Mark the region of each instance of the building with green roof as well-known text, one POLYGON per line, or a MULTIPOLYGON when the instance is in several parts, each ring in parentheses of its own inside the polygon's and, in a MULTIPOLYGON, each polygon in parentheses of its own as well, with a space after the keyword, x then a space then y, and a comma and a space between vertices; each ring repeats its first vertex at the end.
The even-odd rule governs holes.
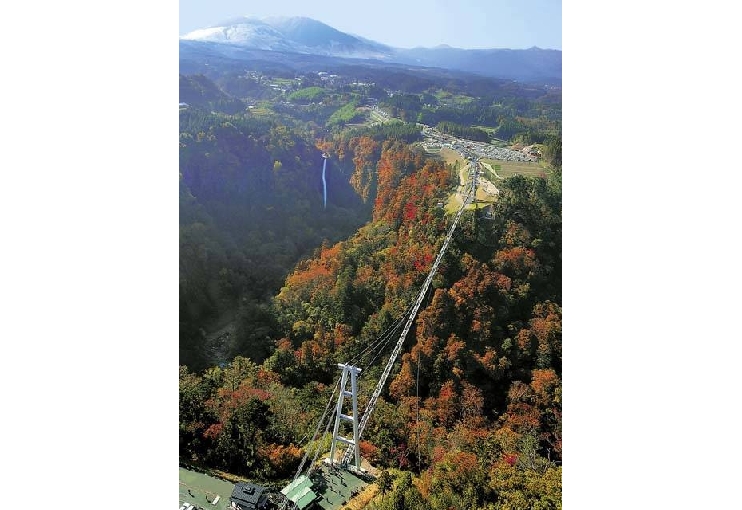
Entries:
POLYGON ((302 475, 283 489, 280 491, 285 497, 293 503, 298 510, 303 510, 311 505, 318 500, 318 495, 312 490, 313 482, 306 475, 302 475))

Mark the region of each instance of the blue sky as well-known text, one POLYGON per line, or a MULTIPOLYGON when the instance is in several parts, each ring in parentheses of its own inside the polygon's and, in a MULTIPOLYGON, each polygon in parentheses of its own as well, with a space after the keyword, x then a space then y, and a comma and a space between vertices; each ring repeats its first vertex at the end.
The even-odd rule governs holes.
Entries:
POLYGON ((323 22, 339 30, 397 47, 409 48, 417 46, 432 47, 441 44, 464 48, 526 48, 534 46, 562 50, 562 5, 561 0, 374 0, 366 2, 349 2, 345 0, 270 0, 261 2, 233 0, 180 0, 179 23, 179 35, 238 16, 248 15, 260 18, 270 16, 307 16, 323 22))

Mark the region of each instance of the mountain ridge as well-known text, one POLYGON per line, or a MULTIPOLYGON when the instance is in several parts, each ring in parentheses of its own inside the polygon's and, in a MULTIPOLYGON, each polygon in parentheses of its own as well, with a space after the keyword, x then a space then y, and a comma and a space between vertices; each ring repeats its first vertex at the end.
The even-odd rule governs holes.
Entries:
POLYGON ((532 47, 525 49, 493 48, 467 49, 441 45, 431 48, 417 47, 408 49, 389 46, 372 40, 340 31, 322 22, 306 17, 272 17, 260 19, 249 16, 231 19, 210 27, 194 30, 180 37, 180 41, 199 41, 219 44, 225 54, 235 54, 229 47, 235 47, 340 58, 369 59, 381 62, 440 68, 469 72, 492 77, 517 80, 561 80, 562 54, 561 50, 532 47))
POLYGON ((389 58, 393 53, 392 48, 379 43, 345 33, 314 19, 305 17, 272 17, 261 19, 249 17, 231 19, 216 25, 190 32, 180 37, 181 40, 190 40, 223 43, 274 51, 283 51, 341 57, 368 58, 389 58))

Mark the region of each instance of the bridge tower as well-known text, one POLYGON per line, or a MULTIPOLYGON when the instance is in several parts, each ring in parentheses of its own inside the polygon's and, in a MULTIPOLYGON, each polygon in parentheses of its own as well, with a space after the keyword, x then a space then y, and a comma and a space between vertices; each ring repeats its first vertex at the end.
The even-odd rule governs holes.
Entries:
POLYGON ((330 455, 330 464, 332 465, 335 461, 335 454, 337 442, 348 444, 348 450, 353 449, 356 470, 360 470, 359 427, 358 416, 357 393, 357 377, 362 370, 354 366, 346 364, 337 364, 342 371, 340 390, 337 403, 335 420, 330 455), (353 429, 353 438, 351 439, 345 437, 338 434, 341 419, 352 423, 353 429), (347 415, 342 412, 346 397, 350 397, 352 401, 352 416, 347 415), (350 382, 351 391, 347 391, 348 382, 350 382))

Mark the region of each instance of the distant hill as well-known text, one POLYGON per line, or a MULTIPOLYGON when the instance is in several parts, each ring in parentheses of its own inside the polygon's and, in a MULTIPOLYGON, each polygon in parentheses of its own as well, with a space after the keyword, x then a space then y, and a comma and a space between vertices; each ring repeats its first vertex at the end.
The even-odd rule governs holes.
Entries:
POLYGON ((400 62, 428 67, 438 67, 463 71, 500 78, 524 81, 557 78, 561 81, 562 65, 562 52, 558 50, 533 48, 523 50, 505 49, 463 49, 439 46, 435 48, 418 48, 397 50, 395 59, 400 62))
MULTIPOLYGON (((245 17, 226 21, 218 25, 193 31, 181 37, 181 42, 190 41, 217 43, 210 50, 230 58, 249 58, 249 53, 242 53, 239 49, 264 50, 283 53, 372 60, 387 63, 394 63, 462 71, 498 78, 522 81, 542 81, 561 83, 562 65, 562 52, 558 50, 534 48, 524 49, 468 49, 454 48, 444 45, 433 48, 418 48, 406 49, 396 48, 345 33, 316 20, 304 17, 280 17, 259 19, 245 17)), ((195 47, 181 44, 181 55, 193 51, 195 47)))
POLYGON ((201 75, 196 75, 188 76, 180 75, 179 80, 179 95, 180 101, 193 105, 198 105, 203 106, 213 102, 226 101, 233 99, 218 88, 212 81, 201 75))
POLYGON ((186 76, 181 74, 179 78, 179 101, 190 106, 198 106, 210 110, 217 110, 226 113, 236 113, 245 110, 245 104, 240 100, 226 94, 216 86, 213 82, 202 75, 194 75, 186 76))

